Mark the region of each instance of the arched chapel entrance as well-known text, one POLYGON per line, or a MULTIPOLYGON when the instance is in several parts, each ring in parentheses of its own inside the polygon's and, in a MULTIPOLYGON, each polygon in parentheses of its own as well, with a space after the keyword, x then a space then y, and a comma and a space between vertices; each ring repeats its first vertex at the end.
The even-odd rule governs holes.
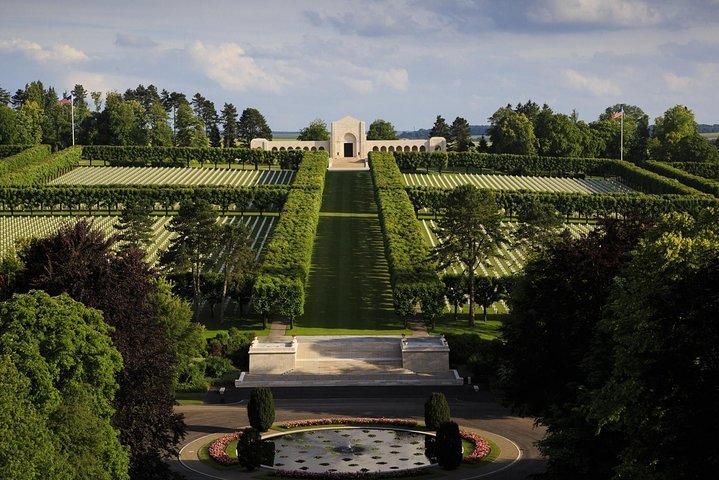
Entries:
POLYGON ((345 158, 350 157, 354 157, 356 149, 356 138, 352 133, 348 133, 344 135, 344 141, 343 145, 344 145, 343 155, 345 158))

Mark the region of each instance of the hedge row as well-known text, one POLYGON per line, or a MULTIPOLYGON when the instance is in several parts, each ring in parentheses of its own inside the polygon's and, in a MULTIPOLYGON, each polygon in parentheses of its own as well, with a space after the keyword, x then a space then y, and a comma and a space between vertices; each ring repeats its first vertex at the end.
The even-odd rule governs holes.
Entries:
POLYGON ((34 163, 40 162, 51 155, 50 145, 36 145, 4 159, 0 163, 0 182, 4 179, 6 175, 12 172, 18 171, 23 169, 34 163))
POLYGON ((47 185, 36 187, 8 187, 0 188, 0 208, 11 213, 62 210, 105 210, 109 214, 113 211, 118 211, 129 202, 144 200, 160 206, 168 213, 184 201, 196 199, 204 199, 221 209, 223 214, 228 210, 261 212, 282 208, 290 187, 281 185, 261 185, 250 187, 208 186, 177 186, 173 185, 135 186, 120 185, 83 186, 47 185))
POLYGON ((0 145, 0 159, 10 156, 15 155, 33 146, 34 145, 0 145))
POLYGON ((709 162, 668 162, 667 164, 691 174, 699 176, 708 179, 715 180, 719 180, 719 163, 709 162))
POLYGON ((0 179, 0 185, 12 185, 17 186, 28 185, 37 185, 45 183, 67 172, 77 166, 81 158, 82 146, 73 146, 57 152, 42 159, 33 161, 22 167, 6 173, 0 179))
MULTIPOLYGON (((514 175, 553 176, 617 176, 630 186, 644 192, 658 194, 698 194, 698 191, 684 186, 628 162, 610 159, 535 156, 504 154, 494 154, 471 152, 447 152, 447 165, 451 167, 486 169, 514 175)), ((398 167, 403 170, 415 170, 420 167, 441 170, 440 161, 436 159, 441 152, 395 152, 395 157, 398 167)))
MULTIPOLYGON (((573 216, 585 217, 596 216, 621 215, 626 216, 636 214, 653 217, 674 211, 684 211, 696 213, 709 206, 719 207, 719 199, 705 195, 679 195, 675 194, 663 195, 639 194, 640 193, 628 194, 618 193, 595 195, 565 192, 542 192, 519 190, 492 190, 500 208, 504 209, 506 215, 512 217, 522 210, 524 205, 538 202, 552 205, 554 209, 569 218, 573 216)), ((427 209, 431 214, 440 215, 451 190, 435 187, 407 187, 407 192, 417 214, 421 209, 427 209)))
POLYGON ((417 303, 421 304, 423 313, 426 317, 439 316, 443 307, 443 286, 437 274, 437 269, 429 254, 429 250, 424 240, 419 222, 415 218, 413 207, 409 197, 403 186, 400 173, 392 153, 370 152, 369 163, 373 181, 384 243, 385 253, 388 263, 396 313, 406 320, 413 313, 417 303))
POLYGON ((273 151, 267 152, 257 149, 237 148, 161 147, 139 146, 116 146, 94 145, 85 147, 83 153, 83 159, 92 161, 97 160, 113 166, 189 166, 192 161, 202 164, 213 164, 217 166, 221 164, 247 164, 254 165, 256 169, 261 165, 279 165, 285 169, 296 169, 304 152, 298 150, 286 151, 273 151))
POLYGON ((273 312, 289 319, 291 329, 294 325, 294 320, 304 313, 304 289, 309 276, 313 246, 318 223, 328 159, 327 152, 305 152, 293 184, 290 189, 271 239, 266 247, 260 274, 257 279, 253 288, 253 306, 266 319, 268 314, 273 312))
POLYGON ((656 173, 669 178, 674 179, 689 187, 692 187, 702 192, 719 197, 719 182, 702 177, 685 171, 665 163, 654 161, 648 161, 643 164, 645 168, 656 173))

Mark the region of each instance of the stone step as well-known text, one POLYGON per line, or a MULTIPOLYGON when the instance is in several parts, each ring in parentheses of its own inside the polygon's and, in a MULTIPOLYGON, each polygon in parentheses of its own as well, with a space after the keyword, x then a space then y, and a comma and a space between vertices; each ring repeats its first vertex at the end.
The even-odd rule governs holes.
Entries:
POLYGON ((414 373, 403 368, 401 359, 349 359, 343 360, 323 358, 318 360, 297 360, 295 367, 290 374, 306 373, 309 374, 328 374, 361 375, 371 373, 414 373))
POLYGON ((235 381, 235 387, 240 388, 253 388, 258 386, 283 387, 330 386, 395 386, 408 385, 441 386, 462 385, 464 380, 454 369, 445 373, 430 374, 396 373, 373 374, 369 373, 354 375, 341 374, 313 375, 292 372, 282 375, 270 375, 241 373, 240 379, 235 381))

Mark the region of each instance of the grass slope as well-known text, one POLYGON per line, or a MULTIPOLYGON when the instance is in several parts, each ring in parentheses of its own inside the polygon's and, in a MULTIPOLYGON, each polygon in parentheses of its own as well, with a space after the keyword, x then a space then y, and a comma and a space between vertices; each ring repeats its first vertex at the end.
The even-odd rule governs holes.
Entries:
POLYGON ((369 172, 327 172, 320 219, 315 241, 304 315, 298 322, 292 333, 309 335, 324 334, 391 334, 404 332, 401 322, 394 316, 388 268, 384 255, 382 237, 369 172))

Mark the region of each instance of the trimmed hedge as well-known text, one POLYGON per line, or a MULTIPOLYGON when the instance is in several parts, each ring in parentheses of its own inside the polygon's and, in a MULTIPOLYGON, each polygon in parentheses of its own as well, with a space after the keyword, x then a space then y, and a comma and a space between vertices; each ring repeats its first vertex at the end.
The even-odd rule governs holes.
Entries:
POLYGON ((82 146, 72 146, 40 159, 39 155, 30 162, 25 165, 14 170, 6 173, 0 177, 0 185, 13 185, 17 186, 26 185, 37 185, 45 183, 65 173, 78 165, 82 152, 82 146))
POLYGON ((305 152, 294 181, 290 189, 271 239, 265 250, 264 258, 260 274, 253 288, 253 306, 266 318, 269 313, 274 312, 289 319, 291 329, 294 325, 294 319, 304 314, 304 288, 309 276, 313 246, 318 223, 328 159, 327 152, 305 152))
POLYGON ((0 159, 10 156, 15 155, 27 149, 32 147, 34 145, 0 145, 0 159))
POLYGON ((702 177, 707 179, 719 181, 719 163, 709 162, 667 162, 666 164, 684 171, 688 173, 702 177))
POLYGON ((429 250, 424 241, 419 224, 415 217, 413 207, 402 183, 402 178, 392 153, 370 152, 369 163, 373 181, 384 243, 385 253, 388 263, 396 313, 405 320, 414 313, 415 305, 419 302, 426 317, 438 316, 442 309, 443 286, 437 275, 436 267, 429 254, 429 250))
POLYGON ((189 166, 190 162, 195 161, 201 164, 247 164, 254 165, 257 169, 261 164, 278 165, 285 169, 296 169, 302 158, 304 152, 299 150, 285 151, 271 151, 267 152, 257 149, 235 148, 197 147, 166 147, 93 145, 85 147, 82 158, 89 161, 97 160, 113 166, 189 166))
POLYGON ((0 182, 4 182, 5 176, 9 173, 23 169, 34 163, 39 162, 51 155, 50 145, 36 145, 4 159, 0 163, 0 182))
POLYGON ((719 196, 719 182, 702 177, 685 171, 665 163, 654 161, 648 161, 643 164, 646 169, 666 177, 674 179, 689 187, 691 187, 705 193, 715 196, 719 196))
POLYGON ((273 425, 275 418, 275 408, 273 395, 270 387, 257 387, 252 390, 250 399, 247 408, 247 415, 251 426, 260 432, 266 432, 273 425))
POLYGON ((185 200, 192 199, 204 199, 216 206, 224 213, 228 210, 262 212, 280 209, 286 200, 290 187, 283 185, 258 185, 251 187, 209 186, 179 186, 173 185, 135 186, 119 185, 85 186, 46 185, 33 187, 8 187, 0 188, 0 209, 12 212, 18 211, 53 210, 60 208, 94 210, 118 211, 128 202, 146 200, 159 205, 167 211, 174 210, 175 206, 185 200))
MULTIPOLYGON (((526 204, 539 203, 551 204, 556 210, 568 218, 572 216, 600 216, 614 214, 629 215, 638 213, 647 216, 653 217, 673 211, 683 211, 695 213, 712 206, 719 207, 719 199, 706 195, 679 195, 675 194, 659 195, 635 193, 586 194, 569 192, 540 192, 524 190, 492 190, 500 207, 504 209, 506 215, 511 217, 517 214, 526 204)), ((428 209, 430 213, 439 214, 445 203, 445 199, 451 190, 437 187, 406 187, 408 195, 414 207, 415 214, 424 209, 428 209)))
MULTIPOLYGON (((699 191, 674 182, 629 162, 611 159, 566 157, 551 157, 505 154, 494 154, 471 152, 448 152, 447 157, 447 166, 455 167, 486 169, 514 175, 549 176, 618 176, 631 187, 644 192, 656 194, 699 194, 699 191)), ((415 170, 420 167, 437 169, 441 171, 442 167, 435 167, 432 159, 434 154, 442 152, 395 152, 398 168, 405 170, 415 170)))

